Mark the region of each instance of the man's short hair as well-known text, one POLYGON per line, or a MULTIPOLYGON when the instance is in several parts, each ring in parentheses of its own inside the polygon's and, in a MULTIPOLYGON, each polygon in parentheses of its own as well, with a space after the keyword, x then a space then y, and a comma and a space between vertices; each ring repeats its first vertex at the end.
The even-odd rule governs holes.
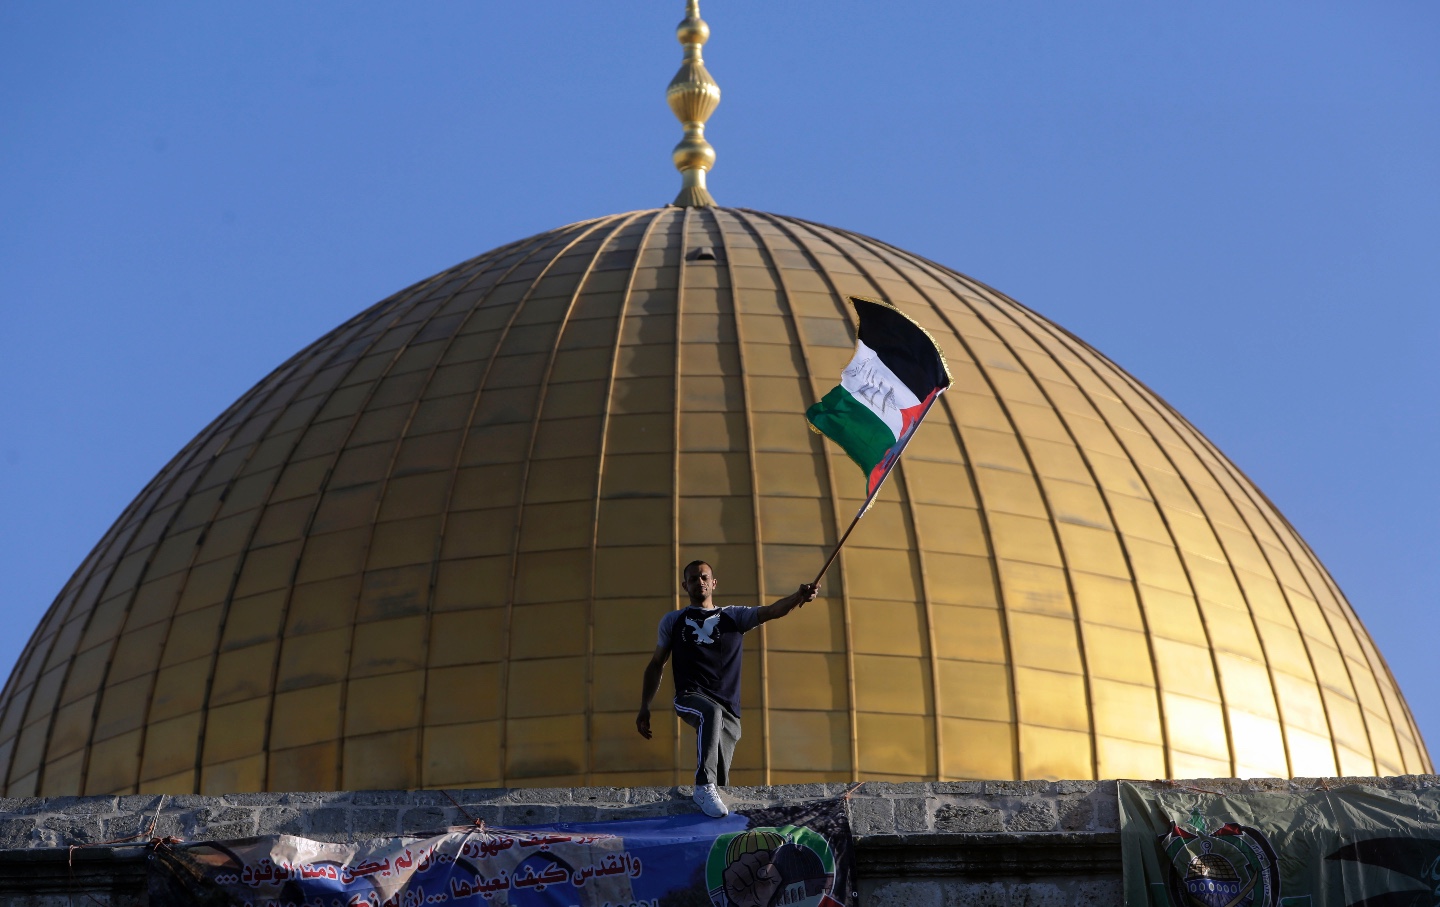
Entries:
POLYGON ((693 560, 687 564, 682 568, 681 575, 682 581, 684 581, 689 571, 693 568, 697 568, 703 565, 711 568, 713 576, 713 565, 704 560, 693 560))

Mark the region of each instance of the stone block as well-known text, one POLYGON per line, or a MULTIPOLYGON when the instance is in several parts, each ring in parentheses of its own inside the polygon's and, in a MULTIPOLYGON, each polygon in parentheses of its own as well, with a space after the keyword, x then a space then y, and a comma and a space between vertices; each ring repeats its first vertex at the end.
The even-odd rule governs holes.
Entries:
POLYGON ((1114 907, 1123 903, 1124 899, 1123 886, 1123 878, 1118 874, 1109 877, 1078 880, 1072 883, 1072 902, 1075 907, 1114 907))
POLYGON ((99 819, 100 829, 98 840, 118 841, 143 840, 136 835, 142 835, 149 830, 150 817, 146 816, 124 815, 117 815, 99 819))
POLYGON ((32 842, 36 829, 37 824, 34 818, 23 816, 6 817, 0 819, 0 849, 17 849, 29 846, 32 842))
MULTIPOLYGON (((770 805, 777 802, 777 788, 769 786, 730 786, 721 788, 722 797, 728 803, 741 802, 759 805, 770 805)), ((693 786, 686 786, 685 791, 687 796, 693 794, 693 786)))
POLYGON ((927 791, 925 785, 913 782, 909 783, 874 781, 864 781, 854 796, 887 797, 924 796, 927 791))
POLYGON ((769 788, 773 801, 783 800, 789 802, 800 800, 807 800, 822 799, 828 796, 827 785, 818 783, 787 785, 769 788))
POLYGON ((95 817, 82 815, 61 814, 45 815, 40 821, 40 828, 54 835, 56 842, 62 845, 87 844, 104 840, 102 822, 95 817))
POLYGON ((1071 893, 1068 885, 1034 880, 1021 883, 1008 883, 1009 899, 1006 903, 1015 907, 1071 907, 1071 893))
POLYGON ((1058 825, 1054 805, 1048 800, 1034 799, 1023 801, 1019 808, 1011 812, 1005 822, 1006 829, 1013 832, 1050 832, 1056 830, 1058 825))
POLYGON ((115 812, 122 815, 152 815, 156 809, 161 807, 161 795, 127 795, 116 798, 115 812))
POLYGON ((1289 790, 1289 780, 1281 778, 1252 778, 1246 780, 1245 786, 1246 790, 1254 792, 1285 792, 1289 790))
POLYGON ((558 805, 558 822, 587 823, 600 820, 601 808, 597 806, 588 804, 572 804, 558 805))
POLYGON ((198 828, 195 812, 163 813, 155 819, 153 826, 147 821, 144 827, 146 832, 156 837, 175 837, 185 840, 198 839, 202 833, 198 828))
POLYGON ((415 834, 443 830, 452 824, 446 811, 436 806, 421 806, 406 810, 402 813, 400 831, 406 834, 415 834))
POLYGON ((505 827, 512 827, 541 824, 549 824, 558 821, 559 810, 557 806, 552 804, 508 804, 502 806, 500 810, 500 824, 505 827))
POLYGON ((1058 816, 1058 824, 1060 829, 1066 831, 1081 831, 1090 830, 1095 814, 1094 804, 1092 798, 1099 795, 1086 796, 1062 797, 1055 803, 1058 816))
POLYGON ((849 819, 852 830, 855 835, 894 833, 895 827, 894 802, 887 798, 854 796, 849 801, 849 819))
MULTIPOLYGON (((645 804, 671 800, 680 797, 679 788, 672 787, 668 788, 657 787, 630 788, 627 803, 632 804, 645 804)), ((683 795, 687 798, 691 795, 687 792, 683 795)))
POLYGON ((463 805, 500 802, 510 795, 512 789, 502 788, 475 788, 469 789, 447 791, 456 801, 463 805))
POLYGON ((392 836, 396 833, 399 823, 399 810, 395 808, 355 808, 350 810, 350 831, 358 837, 369 837, 392 836))
POLYGON ((43 811, 50 813, 64 813, 68 807, 81 798, 74 796, 54 796, 56 797, 43 798, 38 801, 42 806, 43 811))
POLYGON ((352 793, 350 802, 357 807, 409 806, 418 805, 416 800, 411 796, 414 792, 399 790, 385 790, 383 791, 357 791, 352 793))
POLYGON ((325 834, 329 835, 346 833, 349 829, 349 811, 343 807, 331 806, 307 811, 307 834, 325 834))
POLYGON ((57 833, 38 824, 32 835, 30 846, 36 848, 53 848, 66 845, 68 842, 63 841, 57 833))
POLYGON ((110 796, 90 796, 84 797, 62 798, 68 802, 53 811, 69 815, 76 815, 89 816, 111 814, 115 812, 118 798, 110 796))
POLYGON ((581 787, 570 790, 571 800, 577 803, 590 803, 598 806, 621 805, 627 803, 627 789, 616 787, 581 787))
POLYGON ((277 807, 258 811, 258 834, 278 834, 303 835, 306 829, 305 810, 299 807, 277 807))
POLYGON ((243 792, 227 794, 219 799, 228 804, 238 806, 263 808, 279 805, 281 794, 268 792, 243 792))
POLYGON ((947 781, 945 782, 932 782, 928 786, 933 793, 939 795, 983 795, 985 782, 977 781, 947 781))
POLYGON ((922 832, 931 830, 930 817, 934 809, 935 801, 923 799, 919 797, 906 797, 893 800, 895 829, 900 832, 922 832))
POLYGON ((999 809, 982 800, 960 800, 952 802, 940 803, 933 816, 936 831, 969 833, 982 832, 996 832, 1004 830, 1003 815, 999 809))
POLYGON ((451 804, 441 809, 446 826, 470 826, 480 820, 479 814, 480 804, 458 805, 451 804))
POLYGON ((318 792, 285 792, 271 795, 278 798, 277 802, 283 805, 292 805, 312 808, 323 804, 328 805, 337 805, 350 803, 351 792, 345 791, 320 791, 318 792))
POLYGON ((1080 780, 1063 780, 1054 782, 1054 793, 1061 795, 1089 794, 1099 790, 1103 782, 1080 780))
POLYGON ((1009 887, 1003 883, 961 880, 937 880, 936 884, 940 887, 943 907, 1007 907, 1011 904, 1009 887))
POLYGON ((157 808, 170 809, 188 809, 201 808, 212 805, 216 798, 192 794, 171 794, 156 798, 148 808, 151 813, 157 808))
MULTIPOLYGON (((258 834, 301 833, 301 829, 297 826, 294 832, 280 832, 268 820, 263 827, 257 822, 256 810, 239 806, 218 806, 204 811, 192 832, 195 838, 207 840, 220 840, 246 837, 258 834)), ((292 819, 298 818, 298 812, 294 812, 292 819)))
POLYGON ((939 882, 932 880, 887 880, 872 882, 862 882, 860 889, 860 902, 868 907, 945 907, 939 882))
POLYGON ((1112 796, 1104 796, 1091 799, 1094 810, 1091 830, 1099 832, 1118 832, 1120 827, 1118 800, 1112 796))
POLYGON ((1052 789, 1052 782, 1046 781, 988 781, 984 783, 984 793, 991 796, 1030 796, 1050 793, 1052 789))
POLYGON ((560 788, 556 789, 512 789, 505 798, 505 802, 523 804, 551 804, 555 805, 573 802, 570 789, 560 788))
MULTIPOLYGON (((225 807, 224 801, 218 799, 203 807, 178 810, 164 810, 154 814, 156 824, 163 823, 168 817, 188 828, 194 829, 203 823, 204 818, 210 811, 225 807)), ((247 807, 229 807, 239 809, 250 809, 247 807)))

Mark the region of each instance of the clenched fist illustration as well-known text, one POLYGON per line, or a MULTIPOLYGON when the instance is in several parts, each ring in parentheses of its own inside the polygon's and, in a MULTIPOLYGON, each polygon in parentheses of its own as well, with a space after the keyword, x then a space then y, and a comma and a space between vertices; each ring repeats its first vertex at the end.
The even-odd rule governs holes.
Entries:
POLYGON ((726 894, 735 907, 768 907, 781 881, 780 871, 773 863, 773 851, 759 850, 742 854, 725 869, 723 876, 726 894))

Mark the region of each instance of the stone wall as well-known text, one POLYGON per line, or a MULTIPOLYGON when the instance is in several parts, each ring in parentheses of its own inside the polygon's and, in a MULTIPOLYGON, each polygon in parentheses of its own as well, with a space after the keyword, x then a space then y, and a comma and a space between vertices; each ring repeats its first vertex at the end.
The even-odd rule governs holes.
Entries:
MULTIPOLYGON (((694 811, 687 787, 669 788, 587 788, 539 790, 396 791, 23 799, 0 799, 0 907, 138 907, 143 904, 144 844, 151 836, 201 840, 287 833, 328 841, 432 832, 477 821, 506 826, 664 816, 694 811)), ((868 907, 1076 907, 1122 903, 1116 782, 1055 782, 966 782, 825 784, 726 789, 726 800, 739 810, 815 798, 846 796, 857 847, 860 902, 868 907)), ((1440 785, 1436 776, 1377 779, 1205 780, 1173 783, 1218 792, 1288 789, 1361 782, 1391 789, 1440 785)))

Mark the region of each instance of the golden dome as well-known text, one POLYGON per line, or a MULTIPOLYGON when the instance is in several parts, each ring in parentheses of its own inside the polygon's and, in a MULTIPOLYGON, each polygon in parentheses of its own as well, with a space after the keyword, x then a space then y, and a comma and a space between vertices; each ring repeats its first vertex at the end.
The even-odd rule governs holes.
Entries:
POLYGON ((1266 498, 1193 427, 1141 384, 1078 339, 1001 294, 945 268, 870 238, 790 218, 737 209, 672 207, 588 220, 506 246, 426 280, 367 310, 287 361, 210 425, 150 483, 86 559, 42 621, 0 697, 0 759, 6 794, 685 783, 694 765, 672 716, 657 708, 657 741, 633 730, 641 676, 660 616, 677 604, 679 565, 703 557, 715 567, 724 604, 778 597, 811 577, 859 503, 864 478, 844 456, 807 430, 802 411, 835 383, 855 343, 843 294, 887 297, 928 329, 945 349, 955 380, 829 575, 822 599, 748 636, 745 735, 736 754, 735 783, 852 779, 1362 775, 1430 771, 1431 764, 1401 695, 1367 632, 1317 559, 1266 498))

